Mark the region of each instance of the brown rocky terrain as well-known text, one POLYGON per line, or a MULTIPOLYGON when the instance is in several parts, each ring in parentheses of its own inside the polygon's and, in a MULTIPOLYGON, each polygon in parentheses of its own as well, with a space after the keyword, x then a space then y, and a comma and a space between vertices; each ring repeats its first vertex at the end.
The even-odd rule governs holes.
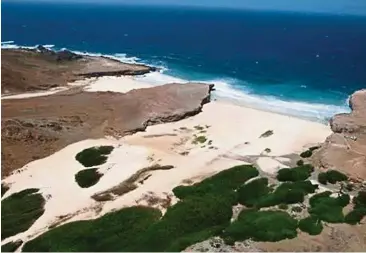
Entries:
POLYGON ((100 138, 106 136, 120 136, 145 129, 148 125, 179 120, 200 112, 202 105, 210 100, 210 93, 212 86, 194 83, 184 85, 178 84, 169 84, 146 89, 133 90, 125 94, 108 92, 89 93, 85 92, 76 92, 72 94, 64 94, 24 99, 2 100, 2 177, 23 166, 33 160, 45 157, 72 143, 89 138, 100 138))
MULTIPOLYGON (((23 166, 33 160, 45 157, 72 143, 89 138, 100 138, 106 135, 119 136, 144 129, 147 125, 177 120, 198 113, 204 103, 208 102, 212 86, 199 84, 180 85, 175 83, 149 89, 133 90, 125 94, 108 92, 102 93, 89 93, 71 89, 65 92, 50 96, 22 99, 8 99, 2 101, 2 177, 23 166)), ((155 71, 154 67, 136 64, 128 64, 104 57, 95 57, 78 55, 66 50, 57 52, 39 46, 35 49, 2 50, 2 93, 8 94, 21 93, 48 89, 60 86, 65 86, 69 82, 89 77, 129 75, 137 75, 155 71)))
POLYGON ((2 50, 2 56, 1 73, 2 81, 1 88, 2 94, 13 94, 41 90, 46 90, 60 86, 64 86, 69 82, 89 77, 105 76, 110 75, 135 75, 144 74, 156 70, 156 68, 137 64, 126 64, 109 58, 101 57, 84 56, 78 55, 66 50, 56 52, 40 46, 35 50, 23 49, 10 49, 2 50))
POLYGON ((334 133, 328 137, 322 147, 314 156, 314 161, 318 166, 326 169, 330 169, 334 168, 347 174, 351 177, 362 181, 366 180, 366 89, 355 92, 350 99, 350 105, 352 112, 348 114, 338 114, 333 117, 330 122, 331 128, 334 133))

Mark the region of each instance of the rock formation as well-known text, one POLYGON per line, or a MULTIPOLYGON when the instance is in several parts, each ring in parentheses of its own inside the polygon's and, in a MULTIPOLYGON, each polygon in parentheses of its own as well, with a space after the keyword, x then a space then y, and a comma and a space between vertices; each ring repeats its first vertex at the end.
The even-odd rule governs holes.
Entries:
POLYGON ((350 98, 350 107, 352 112, 348 114, 345 113, 336 115, 331 119, 330 124, 331 128, 334 133, 328 137, 322 147, 314 156, 314 160, 319 166, 327 169, 331 169, 333 168, 344 172, 354 179, 362 180, 366 180, 366 89, 364 89, 354 93, 350 98))
POLYGON ((155 70, 157 68, 138 64, 130 64, 119 62, 119 61, 104 57, 82 56, 67 50, 54 51, 39 45, 36 49, 2 49, 2 63, 1 67, 2 71, 2 84, 1 86, 2 94, 11 94, 22 93, 31 91, 44 90, 60 86, 64 86, 69 82, 82 79, 89 77, 129 75, 136 75, 145 74, 155 70))
POLYGON ((109 92, 76 92, 72 94, 66 94, 14 100, 8 99, 2 101, 2 177, 36 159, 46 157, 72 143, 90 138, 101 138, 105 136, 111 136, 120 137, 129 133, 143 130, 149 125, 179 120, 200 112, 203 104, 210 101, 210 95, 213 85, 202 84, 198 83, 178 84, 174 83, 156 87, 134 90, 124 94, 109 92))

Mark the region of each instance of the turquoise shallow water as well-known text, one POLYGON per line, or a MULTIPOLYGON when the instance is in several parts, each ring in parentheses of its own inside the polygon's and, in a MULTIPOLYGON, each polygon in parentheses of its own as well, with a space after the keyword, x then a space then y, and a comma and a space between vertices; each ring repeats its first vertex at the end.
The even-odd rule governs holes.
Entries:
POLYGON ((141 62, 163 67, 161 72, 147 75, 141 78, 145 81, 158 84, 175 81, 202 81, 216 83, 215 96, 258 108, 312 119, 325 120, 336 113, 348 111, 347 97, 356 90, 366 87, 366 17, 318 15, 298 13, 239 11, 220 9, 203 9, 163 7, 140 7, 118 5, 44 4, 3 2, 2 7, 2 42, 2 47, 12 48, 18 45, 53 45, 55 49, 67 48, 77 51, 110 55, 127 62, 141 62))

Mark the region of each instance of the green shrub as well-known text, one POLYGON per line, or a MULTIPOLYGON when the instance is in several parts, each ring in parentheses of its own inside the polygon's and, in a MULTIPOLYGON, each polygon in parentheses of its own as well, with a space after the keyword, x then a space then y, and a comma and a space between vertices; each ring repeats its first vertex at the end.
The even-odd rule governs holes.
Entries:
POLYGON ((231 168, 220 172, 211 177, 207 178, 200 182, 190 186, 179 186, 174 188, 173 192, 178 198, 183 199, 189 196, 200 196, 202 197, 207 194, 221 194, 226 193, 232 191, 236 189, 246 182, 246 181, 259 175, 259 173, 257 169, 251 165, 239 165, 231 168))
POLYGON ((278 207, 279 209, 286 210, 288 209, 288 205, 286 204, 279 204, 278 207))
POLYGON ((314 151, 320 148, 320 146, 314 146, 309 148, 310 151, 314 151))
POLYGON ((223 230, 223 228, 230 224, 230 220, 232 216, 232 207, 231 200, 219 195, 207 195, 203 198, 197 197, 189 197, 179 202, 175 205, 169 208, 163 218, 157 223, 148 228, 145 232, 140 235, 139 245, 128 249, 128 251, 142 251, 146 252, 151 251, 169 251, 178 252, 195 243, 207 239, 223 230))
POLYGON ((22 245, 23 241, 22 240, 18 240, 16 241, 12 241, 1 246, 1 252, 14 252, 22 245))
POLYGON ((278 241, 285 239, 291 239, 297 237, 297 230, 296 232, 298 222, 287 213, 282 211, 259 211, 252 209, 247 209, 242 211, 239 215, 237 220, 232 223, 223 233, 223 237, 225 241, 230 240, 240 241, 249 239, 253 239, 255 241, 269 241, 273 242, 278 241))
POLYGON ((346 223, 353 225, 355 225, 361 222, 361 221, 366 215, 366 208, 359 208, 351 211, 346 215, 344 219, 346 223))
POLYGON ((202 135, 203 136, 195 136, 194 141, 193 139, 192 144, 202 144, 206 142, 207 140, 207 138, 206 137, 202 135))
POLYGON ((32 225, 44 212, 44 205, 45 201, 41 194, 33 194, 39 191, 36 189, 27 189, 20 192, 11 195, 3 200, 1 206, 1 238, 4 239, 17 234, 25 231, 29 229, 32 225))
POLYGON ((297 166, 303 166, 304 165, 304 161, 302 160, 298 160, 296 163, 297 166))
POLYGON ((355 208, 366 208, 366 191, 360 191, 357 196, 353 198, 353 202, 355 206, 355 208))
POLYGON ((114 148, 113 146, 101 146, 99 147, 94 147, 86 149, 85 149, 77 154, 75 158, 79 162, 86 167, 97 166, 95 165, 100 165, 106 162, 108 157, 106 156, 111 153, 114 148))
POLYGON ((1 196, 2 196, 10 189, 9 186, 6 185, 2 183, 1 186, 1 196))
POLYGON ((313 184, 309 181, 300 181, 298 182, 287 182, 283 183, 276 188, 273 192, 256 199, 255 201, 255 205, 257 208, 275 206, 281 204, 287 204, 302 203, 306 194, 310 193, 314 193, 318 186, 313 184))
POLYGON ((326 172, 327 176, 327 181, 332 184, 336 184, 335 183, 348 180, 348 177, 344 174, 336 170, 330 170, 326 172))
POLYGON ((308 164, 300 166, 297 167, 288 169, 288 168, 283 169, 279 170, 277 176, 277 180, 284 182, 285 181, 290 181, 294 182, 297 181, 301 181, 305 180, 310 177, 311 174, 313 170, 314 170, 312 166, 308 164))
POLYGON ((253 180, 241 186, 238 190, 238 199, 239 203, 248 207, 251 207, 255 205, 260 198, 266 195, 270 192, 270 190, 268 186, 268 179, 266 178, 260 178, 253 180))
POLYGON ((309 201, 310 205, 309 213, 313 216, 330 223, 340 223, 344 221, 344 216, 342 211, 344 206, 349 202, 349 195, 345 196, 343 195, 336 198, 331 197, 331 192, 326 192, 320 193, 311 197, 309 201))
POLYGON ((310 216, 299 221, 299 226, 300 230, 307 233, 311 235, 317 235, 321 233, 323 229, 323 226, 321 220, 314 217, 310 216))
POLYGON ((83 188, 87 188, 92 186, 96 184, 100 179, 103 175, 97 171, 97 168, 91 168, 93 169, 88 169, 82 170, 75 174, 75 180, 78 184, 79 186, 83 188))
POLYGON ((300 156, 300 157, 304 158, 308 158, 312 156, 312 152, 309 148, 309 150, 307 150, 301 153, 300 156))
POLYGON ((328 170, 330 171, 318 173, 320 174, 318 176, 318 181, 322 184, 327 184, 328 182, 332 184, 334 184, 338 182, 345 181, 349 178, 344 174, 336 170, 328 170))
POLYGON ((319 183, 326 185, 328 181, 327 178, 327 174, 325 172, 321 172, 320 174, 319 172, 318 179, 319 183))
POLYGON ((133 207, 125 208, 115 212, 106 214, 100 218, 93 220, 78 221, 65 224, 50 230, 25 244, 23 248, 23 252, 101 252, 118 252, 127 251, 128 248, 138 244, 137 236, 144 232, 147 228, 159 220, 161 213, 159 210, 147 207, 137 206, 133 207))

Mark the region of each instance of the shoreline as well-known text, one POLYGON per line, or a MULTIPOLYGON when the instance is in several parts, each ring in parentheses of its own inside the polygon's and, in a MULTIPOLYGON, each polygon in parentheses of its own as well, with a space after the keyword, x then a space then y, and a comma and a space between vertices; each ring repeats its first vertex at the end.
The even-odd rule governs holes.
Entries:
MULTIPOLYGON (((90 52, 86 52, 70 49, 70 51, 79 55, 87 57, 98 57, 126 64, 139 65, 155 68, 163 72, 158 71, 140 76, 136 76, 136 81, 150 84, 149 77, 147 83, 144 79, 151 74, 158 75, 151 78, 153 86, 161 85, 172 82, 177 83, 198 82, 215 84, 217 90, 213 94, 217 99, 241 106, 247 107, 263 111, 271 112, 283 115, 289 115, 294 117, 327 124, 330 118, 339 113, 351 113, 348 104, 349 98, 352 94, 348 94, 348 98, 344 103, 334 104, 323 104, 320 102, 311 102, 291 100, 283 100, 279 97, 268 95, 250 94, 236 87, 224 78, 224 79, 214 77, 210 80, 183 79, 178 77, 163 73, 167 68, 157 64, 146 63, 142 60, 133 56, 126 56, 126 54, 106 54, 90 52)), ((22 49, 33 50, 38 46, 21 46, 14 44, 9 44, 5 42, 2 42, 2 49, 7 50, 22 49)), ((46 45, 48 49, 54 50, 59 49, 54 45, 46 45)))
MULTIPOLYGON (((236 165, 254 163, 264 174, 273 176, 279 169, 295 165, 299 153, 312 146, 323 142, 331 133, 331 129, 323 124, 240 106, 218 101, 213 101, 204 105, 201 112, 196 115, 174 122, 159 124, 147 127, 145 131, 139 132, 117 139, 106 137, 99 139, 88 139, 71 144, 49 156, 29 163, 15 173, 1 180, 10 186, 10 190, 4 195, 3 199, 18 191, 29 188, 39 188, 44 196, 52 196, 46 200, 45 213, 25 232, 6 239, 3 243, 20 239, 31 239, 47 230, 54 224, 62 224, 78 220, 94 219, 114 210, 133 205, 148 205, 148 196, 176 202, 171 190, 178 185, 195 182, 236 165), (84 189, 77 185, 74 178, 75 173, 85 168, 75 160, 75 155, 84 149, 102 145, 113 145, 114 149, 105 164, 101 165, 98 170, 104 174, 100 181, 94 186, 84 189), (136 182, 137 188, 120 196, 114 195, 112 200, 105 202, 97 202, 91 197, 117 186, 142 169, 154 165, 173 166, 171 170, 158 170, 149 172, 141 184, 136 182), (264 132, 273 131, 270 136, 261 138, 264 132), (197 141, 199 136, 205 141, 197 141), (69 205, 62 205, 67 200, 69 205)), ((146 88, 144 84, 139 85, 131 78, 126 82, 126 78, 106 77, 110 82, 108 88, 126 92, 133 89, 146 88), (123 89, 117 85, 124 85, 123 89)), ((83 87, 96 91, 106 80, 100 83, 96 81, 83 87)), ((165 209, 160 202, 153 206, 164 211, 165 209)))

